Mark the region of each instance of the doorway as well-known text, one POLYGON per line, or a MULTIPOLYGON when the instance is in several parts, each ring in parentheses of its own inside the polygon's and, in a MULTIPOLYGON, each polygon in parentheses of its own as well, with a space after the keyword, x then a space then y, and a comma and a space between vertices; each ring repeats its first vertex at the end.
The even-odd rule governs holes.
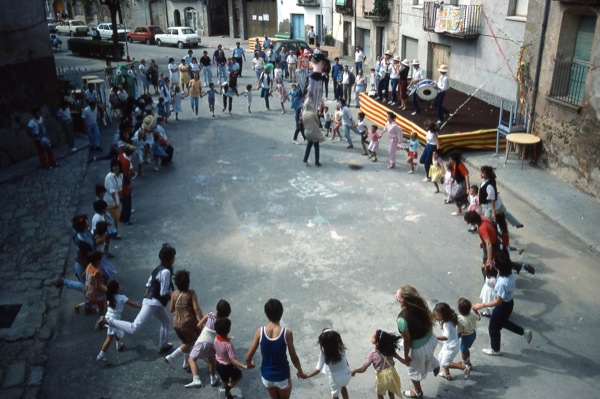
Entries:
POLYGON ((450 60, 451 47, 449 46, 434 43, 430 43, 431 58, 431 62, 427 67, 429 71, 432 71, 431 75, 431 79, 437 81, 440 75, 438 71, 439 66, 443 64, 448 65, 450 60))
POLYGON ((379 54, 383 56, 383 55, 386 50, 385 48, 384 50, 385 44, 385 37, 384 28, 382 27, 376 27, 376 37, 375 46, 376 54, 379 54))
POLYGON ((302 14, 292 14, 292 28, 291 26, 292 34, 292 39, 303 40, 305 40, 304 31, 304 15, 302 14))
POLYGON ((351 22, 344 21, 343 26, 343 55, 347 57, 350 53, 351 54, 349 49, 351 45, 352 31, 352 26, 351 22))
POLYGON ((316 15, 316 31, 317 39, 315 44, 322 44, 323 42, 323 19, 322 15, 316 15))

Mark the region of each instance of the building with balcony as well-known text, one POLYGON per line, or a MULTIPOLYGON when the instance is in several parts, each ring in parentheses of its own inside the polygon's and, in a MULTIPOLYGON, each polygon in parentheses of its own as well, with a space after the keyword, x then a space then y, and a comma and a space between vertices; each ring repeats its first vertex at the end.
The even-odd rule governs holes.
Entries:
POLYGON ((531 18, 526 27, 525 41, 528 45, 522 59, 522 83, 527 101, 532 109, 531 131, 542 139, 543 154, 541 160, 550 172, 586 192, 598 197, 600 192, 600 163, 598 156, 600 145, 600 75, 597 70, 600 63, 600 0, 549 0, 545 1, 530 1, 528 13, 531 18))
POLYGON ((307 34, 312 25, 317 36, 317 43, 323 44, 325 37, 331 35, 333 10, 332 5, 332 0, 283 0, 282 4, 278 11, 278 25, 277 30, 278 36, 301 40, 309 42, 307 34))

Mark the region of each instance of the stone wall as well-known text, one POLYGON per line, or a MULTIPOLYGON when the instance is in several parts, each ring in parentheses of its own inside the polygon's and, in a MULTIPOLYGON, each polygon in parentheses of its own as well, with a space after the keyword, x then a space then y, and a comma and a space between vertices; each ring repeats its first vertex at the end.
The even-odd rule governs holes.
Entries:
POLYGON ((5 7, 0 17, 0 24, 3 28, 3 34, 0 38, 0 76, 3 76, 2 87, 3 96, 0 96, 0 167, 5 166, 35 155, 35 148, 27 133, 26 127, 33 107, 41 107, 46 120, 50 138, 56 146, 62 142, 60 126, 53 117, 59 105, 58 84, 53 53, 50 44, 43 2, 36 0, 20 0, 20 7, 5 7))
MULTIPOLYGON (((542 140, 543 151, 539 162, 557 177, 600 199, 600 163, 597 158, 600 152, 600 77, 592 67, 600 63, 600 7, 576 7, 557 2, 551 2, 548 26, 553 28, 547 32, 540 72, 540 79, 533 130, 542 140), (579 13, 584 11, 588 14, 598 14, 595 36, 583 102, 578 112, 572 108, 549 101, 553 77, 564 13, 575 12, 579 13)), ((525 83, 527 91, 527 100, 531 103, 533 96, 532 85, 535 73, 540 37, 539 24, 527 23, 525 41, 532 44, 523 57, 523 64, 527 72, 525 83)), ((533 21, 542 21, 544 1, 535 0, 529 3, 529 19, 533 21)))

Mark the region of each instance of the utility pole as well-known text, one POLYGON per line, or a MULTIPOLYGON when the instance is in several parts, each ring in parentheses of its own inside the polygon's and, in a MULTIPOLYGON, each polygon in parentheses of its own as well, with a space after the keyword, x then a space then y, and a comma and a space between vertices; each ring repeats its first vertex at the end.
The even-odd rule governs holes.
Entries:
POLYGON ((168 11, 167 4, 167 0, 164 0, 165 12, 165 22, 166 24, 165 29, 169 27, 168 11))

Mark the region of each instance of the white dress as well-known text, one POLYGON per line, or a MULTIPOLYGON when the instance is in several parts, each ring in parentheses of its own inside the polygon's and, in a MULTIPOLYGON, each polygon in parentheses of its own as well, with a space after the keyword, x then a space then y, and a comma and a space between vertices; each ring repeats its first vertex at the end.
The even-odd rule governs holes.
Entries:
POLYGON ((447 368, 450 362, 452 362, 458 353, 459 351, 459 344, 457 330, 455 325, 451 321, 447 321, 442 324, 442 335, 448 339, 445 341, 443 341, 443 345, 438 355, 438 359, 439 363, 442 368, 447 368))
MULTIPOLYGON (((491 302, 495 300, 495 296, 494 289, 496 282, 496 277, 487 277, 480 293, 480 296, 482 303, 487 303, 491 302)), ((493 307, 489 307, 487 311, 491 312, 493 309, 493 307)))
POLYGON ((345 353, 341 353, 341 361, 334 364, 326 364, 324 354, 321 350, 318 362, 315 368, 319 370, 323 373, 327 374, 331 390, 331 395, 338 398, 340 395, 341 388, 347 385, 352 378, 351 372, 346 358, 345 353))

